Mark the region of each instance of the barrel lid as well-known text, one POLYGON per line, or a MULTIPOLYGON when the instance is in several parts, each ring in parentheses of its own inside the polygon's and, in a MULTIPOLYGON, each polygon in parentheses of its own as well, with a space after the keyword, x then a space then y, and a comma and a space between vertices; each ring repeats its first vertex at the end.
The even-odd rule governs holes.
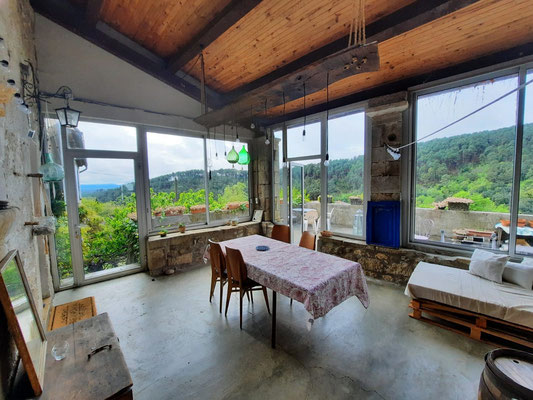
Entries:
POLYGON ((533 394, 533 354, 522 351, 510 349, 499 349, 489 352, 486 356, 487 365, 495 375, 504 380, 509 384, 513 385, 517 385, 530 394, 533 394))

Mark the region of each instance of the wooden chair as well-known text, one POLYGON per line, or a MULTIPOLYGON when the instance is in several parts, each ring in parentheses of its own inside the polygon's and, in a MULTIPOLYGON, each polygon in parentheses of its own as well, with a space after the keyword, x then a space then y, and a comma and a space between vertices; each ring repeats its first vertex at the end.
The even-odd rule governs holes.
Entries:
POLYGON ((220 314, 222 311, 223 287, 226 282, 227 282, 228 278, 226 267, 226 260, 221 248, 220 244, 209 239, 208 241, 210 246, 209 252, 210 256, 210 261, 212 274, 211 279, 211 284, 209 301, 211 302, 215 288, 216 282, 220 282, 220 314))
POLYGON ((278 240, 286 243, 290 243, 290 227, 287 225, 274 225, 272 232, 272 239, 278 240))
POLYGON ((247 270, 241 253, 239 250, 226 247, 226 256, 228 276, 228 287, 226 304, 225 315, 227 314, 230 298, 232 292, 239 292, 240 296, 240 329, 242 329, 242 308, 243 298, 245 294, 252 293, 252 291, 262 290, 264 295, 268 313, 270 314, 270 311, 267 292, 265 287, 247 277, 247 270))
POLYGON ((316 236, 309 233, 310 232, 304 231, 301 237, 299 244, 300 247, 303 247, 312 250, 316 250, 316 236))

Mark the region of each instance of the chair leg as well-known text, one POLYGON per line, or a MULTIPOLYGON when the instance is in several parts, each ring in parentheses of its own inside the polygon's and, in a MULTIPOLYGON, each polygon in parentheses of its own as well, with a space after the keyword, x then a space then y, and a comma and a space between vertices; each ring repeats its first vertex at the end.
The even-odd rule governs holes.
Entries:
POLYGON ((219 308, 220 306, 220 311, 218 312, 222 313, 222 309, 223 295, 223 290, 224 282, 221 278, 220 283, 220 303, 219 308))
POLYGON ((290 305, 292 308, 293 301, 292 297, 290 300, 290 305))
POLYGON ((245 291, 246 295, 248 301, 250 301, 250 297, 249 296, 248 291, 245 291))
POLYGON ((244 294, 242 289, 240 289, 240 322, 240 328, 242 331, 242 316, 243 300, 244 294))
POLYGON ((267 291, 265 287, 263 286, 262 285, 262 289, 264 296, 266 305, 268 313, 271 314, 269 304, 267 291))
POLYGON ((211 278, 211 282, 210 295, 209 299, 210 303, 213 296, 214 291, 216 282, 216 278, 213 274, 211 278))
POLYGON ((227 316, 228 308, 230 300, 231 294, 231 292, 232 286, 230 281, 228 281, 228 287, 227 298, 225 312, 225 316, 227 316))
POLYGON ((254 302, 253 297, 253 292, 252 290, 248 291, 250 292, 250 297, 252 305, 253 305, 254 302))

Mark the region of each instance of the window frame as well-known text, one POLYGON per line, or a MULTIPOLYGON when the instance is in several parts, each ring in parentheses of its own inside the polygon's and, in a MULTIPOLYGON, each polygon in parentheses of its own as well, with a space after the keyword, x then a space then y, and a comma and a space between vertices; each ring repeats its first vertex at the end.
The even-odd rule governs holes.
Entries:
MULTIPOLYGON (((269 136, 274 140, 274 131, 281 131, 283 142, 282 146, 283 152, 281 155, 282 162, 296 162, 300 161, 320 159, 321 171, 321 199, 327 199, 328 191, 328 167, 324 165, 328 151, 329 127, 328 121, 332 119, 339 118, 343 116, 362 112, 365 114, 364 141, 364 154, 363 179, 364 184, 363 193, 363 207, 364 213, 363 236, 357 236, 347 233, 333 232, 335 236, 358 240, 366 240, 366 224, 367 204, 370 199, 371 187, 371 179, 370 175, 371 167, 371 119, 366 115, 367 101, 364 101, 336 108, 330 110, 305 116, 306 124, 320 122, 321 135, 320 136, 320 154, 316 154, 298 157, 288 157, 287 129, 296 127, 303 126, 304 117, 285 121, 268 127, 269 136)), ((271 180, 272 184, 271 207, 273 214, 273 224, 279 224, 274 221, 275 200, 274 169, 274 146, 272 146, 271 161, 271 180)), ((321 201, 321 215, 327 215, 327 201, 321 201)), ((319 230, 325 230, 327 223, 326 218, 321 218, 320 223, 319 230)))
MULTIPOLYGON (((206 222, 193 223, 187 225, 187 230, 194 230, 209 227, 214 227, 226 225, 229 220, 218 220, 215 222, 210 222, 209 197, 209 186, 207 144, 207 140, 220 140, 219 136, 211 135, 208 139, 207 134, 188 132, 177 128, 176 129, 145 125, 139 126, 141 133, 140 150, 142 154, 143 164, 143 171, 144 195, 146 207, 146 217, 148 225, 148 236, 153 236, 159 232, 161 225, 154 224, 154 220, 152 214, 150 196, 150 187, 148 155, 147 132, 154 133, 172 135, 193 138, 201 138, 203 143, 204 181, 206 214, 206 222)), ((249 210, 248 215, 244 216, 238 217, 238 222, 249 222, 252 218, 253 208, 251 192, 252 187, 252 170, 249 163, 248 168, 248 194, 249 210)), ((250 153, 253 139, 241 138, 239 142, 247 144, 249 153, 250 153)), ((178 231, 178 223, 173 223, 167 230, 171 233, 178 231)))
MULTIPOLYGON (((408 125, 404 135, 404 143, 416 141, 417 101, 418 97, 478 83, 511 75, 516 75, 518 79, 518 86, 524 83, 528 70, 533 69, 533 57, 526 58, 504 63, 435 81, 428 84, 419 85, 408 89, 409 97, 408 125)), ((449 253, 469 257, 477 247, 451 243, 429 242, 415 239, 416 187, 416 172, 417 144, 409 147, 402 158, 402 175, 407 177, 402 185, 402 192, 408 194, 402 197, 406 200, 403 210, 408 219, 407 224, 402 224, 402 242, 409 248, 425 251, 448 251, 449 253)), ((525 88, 521 88, 517 93, 515 128, 515 146, 513 158, 513 178, 510 203, 510 218, 509 243, 507 252, 488 248, 482 249, 502 254, 508 254, 513 260, 530 256, 516 253, 516 241, 521 169, 525 104, 525 88)))

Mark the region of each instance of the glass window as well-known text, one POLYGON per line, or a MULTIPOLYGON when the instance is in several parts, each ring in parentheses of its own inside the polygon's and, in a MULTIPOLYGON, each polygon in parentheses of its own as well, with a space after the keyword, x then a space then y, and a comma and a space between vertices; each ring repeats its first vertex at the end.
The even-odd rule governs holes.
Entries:
POLYGON ((413 238, 417 241, 442 242, 470 247, 492 247, 491 241, 498 233, 500 240, 494 240, 494 248, 504 251, 508 250, 510 210, 513 176, 517 106, 517 95, 511 95, 481 111, 431 137, 425 136, 490 102, 518 86, 518 75, 510 75, 501 78, 488 80, 465 86, 418 96, 416 103, 415 133, 417 139, 422 139, 416 147, 416 171, 415 190, 416 202, 413 238))
POLYGON ((206 223, 205 175, 204 154, 204 138, 189 137, 151 132, 147 132, 146 136, 147 144, 148 164, 152 221, 153 227, 167 227, 178 224, 192 225, 206 223))
MULTIPOLYGON (((519 199, 518 220, 516 236, 516 253, 524 255, 533 255, 533 89, 531 84, 525 88, 525 110, 523 122, 524 123, 522 149, 521 171, 520 184, 519 199)), ((529 70, 526 76, 526 83, 533 79, 533 70, 529 70)))
POLYGON ((119 151, 128 151, 137 152, 137 131, 135 127, 82 121, 80 121, 77 128, 67 128, 67 144, 70 149, 112 150, 119 151))
POLYGON ((317 155, 321 155, 321 122, 315 122, 313 123, 307 123, 305 126, 305 134, 303 136, 304 124, 290 127, 287 128, 287 153, 288 158, 300 157, 304 156, 317 155))
POLYGON ((226 142, 222 140, 208 140, 209 196, 210 223, 220 221, 226 221, 250 216, 249 193, 249 165, 230 164, 226 159, 225 154, 229 153, 233 147, 237 152, 241 152, 243 148, 249 152, 248 144, 244 143, 226 142))
POLYGON ((364 237, 364 207, 363 203, 364 185, 365 127, 365 116, 364 111, 336 117, 330 117, 328 124, 328 146, 329 164, 328 169, 327 229, 333 232, 353 235, 359 237, 364 237))

